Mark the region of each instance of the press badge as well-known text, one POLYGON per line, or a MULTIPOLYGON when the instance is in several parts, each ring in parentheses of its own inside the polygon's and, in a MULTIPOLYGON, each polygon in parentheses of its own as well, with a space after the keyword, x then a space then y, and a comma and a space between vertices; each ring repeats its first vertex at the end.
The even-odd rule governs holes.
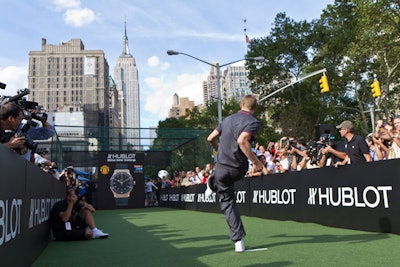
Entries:
POLYGON ((71 225, 71 223, 69 222, 65 222, 65 229, 68 230, 72 230, 71 225))

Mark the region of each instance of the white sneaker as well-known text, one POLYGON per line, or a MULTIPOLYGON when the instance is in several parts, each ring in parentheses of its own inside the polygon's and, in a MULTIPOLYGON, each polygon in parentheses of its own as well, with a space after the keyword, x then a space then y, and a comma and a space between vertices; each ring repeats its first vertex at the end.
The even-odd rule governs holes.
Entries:
POLYGON ((245 252, 245 247, 243 239, 242 240, 236 241, 235 244, 235 252, 245 252))
POLYGON ((101 238, 106 238, 110 235, 107 233, 102 232, 102 230, 96 229, 95 229, 91 232, 93 232, 92 238, 94 239, 101 238))
POLYGON ((211 196, 214 191, 212 188, 211 189, 211 185, 213 187, 215 189, 213 185, 212 183, 210 186, 210 182, 211 183, 213 182, 210 181, 214 179, 214 177, 212 174, 208 179, 206 185, 207 187, 205 193, 205 197, 208 198, 211 196))
POLYGON ((211 188, 209 186, 207 182, 207 187, 205 191, 205 197, 207 198, 211 197, 211 196, 213 192, 211 188))

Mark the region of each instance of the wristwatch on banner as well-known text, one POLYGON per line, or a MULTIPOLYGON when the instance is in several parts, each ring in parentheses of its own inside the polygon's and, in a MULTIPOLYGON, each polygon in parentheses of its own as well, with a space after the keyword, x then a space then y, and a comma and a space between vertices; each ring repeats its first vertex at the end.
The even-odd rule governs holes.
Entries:
POLYGON ((128 168, 128 164, 122 163, 118 163, 115 165, 115 169, 110 179, 110 188, 113 193, 117 206, 128 206, 128 198, 130 197, 130 193, 134 186, 135 182, 128 168))

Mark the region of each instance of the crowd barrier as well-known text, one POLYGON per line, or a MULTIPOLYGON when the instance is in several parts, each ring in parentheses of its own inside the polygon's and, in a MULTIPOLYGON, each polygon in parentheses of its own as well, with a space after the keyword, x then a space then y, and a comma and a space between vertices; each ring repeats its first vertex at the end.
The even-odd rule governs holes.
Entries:
POLYGON ((0 170, 0 252, 1 266, 30 266, 45 248, 50 240, 50 227, 48 220, 53 203, 65 197, 65 185, 55 179, 49 174, 45 173, 38 167, 22 158, 14 152, 0 145, 0 170))
MULTIPOLYGON (((368 231, 400 234, 400 159, 342 166, 338 168, 330 167, 256 177, 246 177, 235 184, 236 201, 242 215, 278 220, 291 220, 301 222, 311 222, 333 227, 368 231)), ((161 205, 167 207, 200 211, 221 213, 215 192, 209 199, 204 196, 205 185, 195 185, 184 188, 161 189, 161 205)))

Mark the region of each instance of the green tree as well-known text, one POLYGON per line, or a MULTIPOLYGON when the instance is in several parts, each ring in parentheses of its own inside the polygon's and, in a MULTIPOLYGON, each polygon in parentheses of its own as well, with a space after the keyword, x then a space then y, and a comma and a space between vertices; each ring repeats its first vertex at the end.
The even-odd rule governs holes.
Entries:
POLYGON ((332 111, 334 116, 354 120, 364 134, 370 131, 371 123, 366 113, 372 104, 384 111, 380 117, 386 117, 393 111, 398 109, 399 47, 399 1, 365 1, 361 0, 347 1, 337 0, 334 4, 325 9, 318 23, 317 29, 321 40, 316 60, 329 67, 334 77, 336 92, 332 106, 338 109, 332 111), (370 85, 373 81, 376 74, 383 88, 382 97, 376 99, 372 98, 370 85))
MULTIPOLYGON (((261 97, 269 94, 310 72, 317 70, 316 66, 312 66, 312 57, 314 53, 315 35, 313 32, 315 22, 310 22, 303 21, 297 22, 287 17, 285 13, 279 13, 276 17, 273 27, 269 36, 252 42, 251 48, 248 56, 263 55, 266 60, 263 66, 260 68, 256 66, 248 65, 250 69, 250 80, 253 80, 252 87, 253 91, 261 95, 261 97)), ((279 93, 274 95, 262 103, 267 111, 269 122, 272 127, 282 130, 283 134, 288 135, 293 135, 307 139, 313 139, 315 135, 314 132, 314 126, 319 123, 323 123, 326 106, 325 96, 320 94, 318 82, 318 77, 294 85, 279 93)))
POLYGON ((398 111, 399 107, 399 71, 400 17, 399 2, 387 0, 378 1, 368 0, 356 0, 352 1, 336 0, 333 5, 328 5, 319 19, 309 22, 302 21, 296 22, 289 18, 283 13, 278 13, 269 36, 252 41, 250 56, 262 55, 267 59, 264 65, 260 68, 249 65, 253 90, 263 96, 270 94, 287 83, 287 79, 295 80, 305 74, 326 67, 331 90, 323 95, 319 94, 318 81, 319 77, 307 79, 273 96, 265 101, 267 112, 275 127, 281 128, 285 135, 292 134, 305 137, 310 136, 314 125, 320 123, 328 123, 335 124, 346 119, 352 120, 364 135, 372 130, 369 114, 370 106, 381 110, 377 117, 386 117, 398 111), (372 98, 370 85, 373 81, 375 74, 381 83, 382 96, 376 99, 372 98))

